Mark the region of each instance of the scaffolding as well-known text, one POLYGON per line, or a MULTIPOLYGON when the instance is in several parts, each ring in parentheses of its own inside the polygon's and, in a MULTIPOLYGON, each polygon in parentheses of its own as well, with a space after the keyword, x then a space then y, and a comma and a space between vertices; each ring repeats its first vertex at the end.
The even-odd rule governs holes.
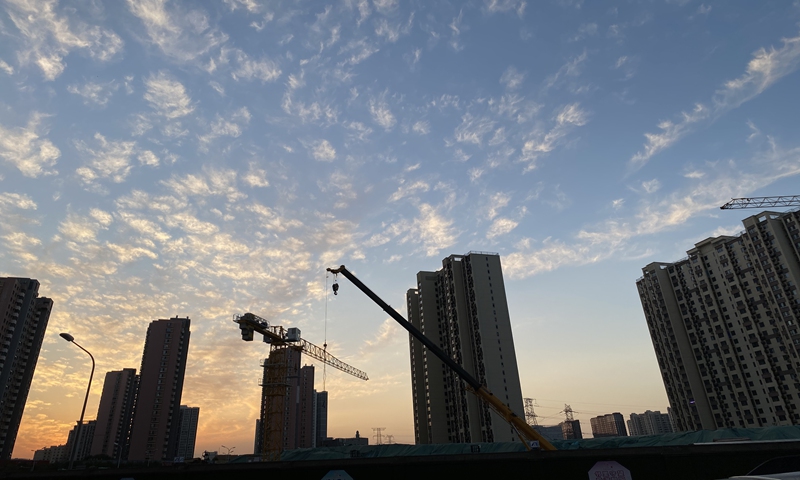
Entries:
POLYGON ((260 384, 262 388, 262 402, 261 406, 262 432, 261 456, 263 461, 278 461, 283 450, 287 435, 288 418, 286 418, 290 392, 290 379, 297 377, 298 363, 291 352, 295 350, 298 360, 301 351, 298 347, 286 344, 278 345, 273 344, 270 348, 270 357, 262 362, 263 372, 263 378, 260 384))

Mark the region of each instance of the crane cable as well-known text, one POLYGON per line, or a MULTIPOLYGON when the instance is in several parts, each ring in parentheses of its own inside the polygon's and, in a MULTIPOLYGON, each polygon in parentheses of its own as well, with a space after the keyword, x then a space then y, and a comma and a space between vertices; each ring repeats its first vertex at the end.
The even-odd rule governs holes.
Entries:
MULTIPOLYGON (((323 350, 325 355, 327 355, 327 327, 328 305, 328 292, 327 288, 328 284, 328 277, 329 275, 326 271, 325 278, 325 306, 324 329, 324 339, 323 350)), ((323 362, 323 391, 325 391, 326 375, 326 362, 323 362)))

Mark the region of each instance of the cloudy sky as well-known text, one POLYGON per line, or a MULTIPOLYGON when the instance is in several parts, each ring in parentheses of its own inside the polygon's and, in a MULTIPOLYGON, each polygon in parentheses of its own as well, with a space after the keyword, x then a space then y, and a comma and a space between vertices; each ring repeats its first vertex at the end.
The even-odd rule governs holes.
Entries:
MULTIPOLYGON (((55 303, 13 455, 30 458, 33 449, 62 443, 79 414, 89 369, 88 357, 57 336, 66 330, 95 355, 99 364, 86 417, 94 419, 105 371, 139 366, 146 327, 152 319, 189 315, 193 327, 182 403, 201 407, 197 452, 235 446, 237 454, 252 451, 254 422, 258 415, 260 359, 268 354, 265 344, 242 342, 231 315, 249 310, 284 326, 300 327, 304 337, 371 375, 367 382, 328 369, 325 388, 330 391, 329 436, 347 436, 381 427, 398 442, 414 442, 406 333, 344 279, 338 297, 326 296, 325 267, 345 264, 392 305, 402 308, 417 271, 440 269, 442 257, 474 250, 501 254, 524 395, 537 399, 542 424, 555 424, 566 402, 583 422, 598 414, 668 407, 634 284, 650 261, 673 261, 706 236, 737 233, 747 212, 718 210, 731 197, 799 193, 800 2, 666 1, 617 2, 491 0, 460 2, 348 0, 325 3, 237 0, 221 2, 4 0, 0 10, 0 275, 37 278, 55 303)), ((317 364, 317 389, 323 389, 321 365, 317 364)))

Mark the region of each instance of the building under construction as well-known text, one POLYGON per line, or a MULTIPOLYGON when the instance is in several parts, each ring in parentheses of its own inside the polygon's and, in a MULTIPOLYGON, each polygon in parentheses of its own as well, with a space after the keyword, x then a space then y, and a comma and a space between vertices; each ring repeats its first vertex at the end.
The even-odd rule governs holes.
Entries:
POLYGON ((301 355, 305 354, 337 369, 363 380, 368 380, 367 374, 341 361, 327 352, 327 344, 319 347, 301 338, 299 329, 272 325, 266 320, 251 313, 234 316, 234 322, 239 324, 243 341, 253 341, 255 331, 262 335, 264 342, 270 345, 270 356, 262 362, 263 372, 261 383, 262 389, 260 417, 256 424, 255 453, 260 453, 264 460, 278 461, 282 451, 299 448, 316 447, 320 440, 327 437, 327 392, 315 392, 314 387, 314 366, 301 366, 301 355))
POLYGON ((263 374, 261 384, 262 390, 260 418, 256 425, 255 445, 254 452, 263 452, 264 431, 261 426, 269 425, 270 429, 280 436, 282 450, 317 447, 320 438, 327 438, 327 392, 317 392, 314 388, 314 365, 301 366, 301 351, 296 347, 272 350, 269 357, 262 362, 263 374))

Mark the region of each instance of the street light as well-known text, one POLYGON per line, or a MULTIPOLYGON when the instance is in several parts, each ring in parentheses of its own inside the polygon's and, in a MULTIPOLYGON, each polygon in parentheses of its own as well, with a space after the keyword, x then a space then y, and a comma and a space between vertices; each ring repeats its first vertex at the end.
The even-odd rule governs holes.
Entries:
POLYGON ((61 333, 60 336, 70 343, 72 343, 85 352, 90 356, 92 363, 92 368, 82 410, 74 438, 74 443, 70 453, 70 461, 68 469, 70 470, 73 468, 77 447, 80 440, 80 434, 91 385, 94 371, 95 369, 95 362, 94 358, 90 352, 74 341, 74 337, 68 333, 61 333))

